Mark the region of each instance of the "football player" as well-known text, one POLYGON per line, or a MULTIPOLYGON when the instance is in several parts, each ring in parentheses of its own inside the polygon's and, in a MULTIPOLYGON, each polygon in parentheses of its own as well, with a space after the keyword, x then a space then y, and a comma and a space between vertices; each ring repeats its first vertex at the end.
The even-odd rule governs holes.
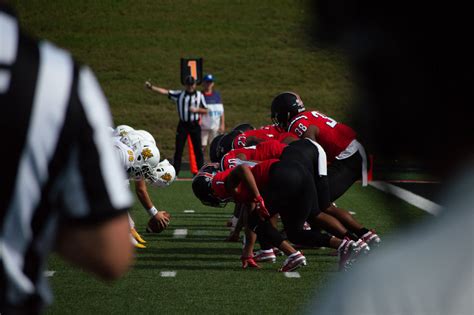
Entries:
MULTIPOLYGON (((236 166, 242 164, 253 166, 257 162, 269 159, 283 159, 294 160, 302 163, 314 178, 317 185, 319 180, 319 171, 314 167, 315 163, 326 164, 325 159, 317 160, 316 157, 312 157, 315 146, 308 145, 308 141, 297 141, 292 143, 288 146, 275 140, 262 142, 255 146, 238 149, 229 151, 222 159, 220 165, 222 171, 236 166)), ((333 203, 327 202, 327 205, 321 209, 324 212, 316 215, 309 219, 309 223, 312 228, 319 227, 341 238, 347 237, 357 242, 368 242, 372 245, 378 246, 380 242, 380 237, 360 224, 350 213, 343 209, 337 208, 333 203), (345 212, 348 217, 344 222, 350 222, 347 226, 333 215, 335 207, 337 212, 345 212)), ((330 188, 328 183, 324 183, 324 185, 318 190, 319 198, 324 198, 330 200, 329 192, 330 188)), ((235 239, 235 234, 240 231, 234 229, 232 237, 235 239)), ((324 156, 318 153, 318 158, 324 156)), ((272 221, 275 227, 277 221, 272 221)))
MULTIPOLYGON (((242 204, 247 204, 252 208, 252 213, 261 218, 261 220, 255 221, 254 229, 261 240, 274 240, 272 243, 286 254, 289 258, 285 262, 280 271, 291 271, 301 266, 306 264, 306 258, 279 235, 278 231, 272 231, 273 228, 266 218, 270 217, 269 212, 261 195, 254 175, 247 166, 241 165, 224 172, 218 172, 218 164, 206 164, 200 170, 193 180, 192 188, 194 193, 202 203, 209 206, 218 207, 223 206, 227 201, 234 200, 242 204)), ((247 241, 244 246, 241 257, 242 263, 242 268, 246 269, 250 267, 259 268, 253 257, 253 247, 248 245, 253 244, 255 240, 251 242, 247 241)), ((255 234, 250 234, 250 238, 255 238, 255 234)))
MULTIPOLYGON (((330 200, 334 201, 350 188, 355 181, 362 178, 363 186, 367 185, 367 161, 365 149, 356 139, 356 134, 352 128, 316 111, 307 111, 299 95, 292 92, 283 92, 273 99, 271 107, 271 116, 274 123, 280 128, 302 138, 308 138, 320 144, 327 154, 328 165, 328 176, 330 200)), ((339 209, 334 204, 325 212, 335 217, 359 237, 368 240, 369 245, 375 245, 381 242, 374 230, 369 230, 357 223, 349 212, 339 209)))
MULTIPOLYGON (((117 127, 114 133, 114 146, 130 179, 135 182, 135 187, 136 195, 146 211, 162 226, 167 227, 169 223, 169 219, 165 215, 164 211, 158 211, 150 199, 147 189, 146 182, 161 187, 168 186, 175 178, 175 172, 173 166, 166 160, 159 162, 160 156, 158 148, 156 147, 154 138, 147 132, 143 130, 135 130, 128 126, 122 125, 117 127)), ((131 233, 133 237, 132 243, 138 248, 144 248, 146 242, 136 231, 134 222, 129 214, 129 220, 131 228, 131 233)))
MULTIPOLYGON (((282 237, 268 220, 270 216, 279 213, 290 241, 296 244, 313 247, 326 247, 337 248, 340 255, 340 269, 347 269, 351 264, 354 256, 363 251, 367 252, 369 248, 363 241, 358 244, 349 238, 341 239, 321 233, 315 230, 304 230, 304 224, 309 217, 321 215, 321 209, 325 209, 329 202, 328 198, 318 198, 320 190, 324 196, 324 180, 326 173, 326 163, 324 150, 316 143, 309 140, 300 140, 301 145, 312 148, 311 163, 316 166, 321 182, 320 186, 313 178, 314 173, 309 171, 303 164, 291 158, 285 158, 280 161, 275 159, 262 162, 251 168, 246 165, 239 165, 226 171, 217 173, 217 165, 215 171, 209 166, 193 179, 193 190, 196 196, 206 205, 215 206, 229 200, 240 202, 250 205, 249 228, 257 233, 259 240, 277 247, 281 245, 282 237), (268 204, 269 214, 261 210, 263 198, 256 193, 261 192, 268 204), (259 217, 266 217, 263 221, 259 217)), ((291 266, 291 259, 284 264, 283 269, 288 262, 291 266)))
POLYGON ((222 159, 223 155, 232 150, 256 145, 259 143, 274 140, 287 144, 298 139, 295 135, 281 130, 272 125, 264 126, 259 129, 250 129, 250 127, 246 127, 249 124, 242 124, 233 129, 233 130, 222 137, 217 145, 216 156, 218 160, 222 159), (240 126, 245 126, 246 128, 242 127, 240 126))
MULTIPOLYGON (((221 170, 223 171, 241 164, 245 164, 250 166, 254 166, 258 162, 270 159, 279 158, 283 150, 286 145, 274 140, 262 142, 254 146, 231 150, 222 157, 220 165, 221 170)), ((238 241, 240 232, 243 226, 243 217, 242 215, 244 207, 236 203, 233 217, 230 220, 228 225, 231 229, 229 237, 226 239, 229 241, 238 241)), ((275 215, 272 219, 272 224, 276 226, 277 217, 275 215)), ((270 257, 272 260, 276 257, 272 256, 270 257)))
POLYGON ((244 164, 253 165, 258 162, 270 159, 278 159, 281 155, 286 145, 275 140, 271 140, 262 142, 254 146, 245 147, 231 150, 222 157, 220 164, 221 170, 227 170, 228 168, 232 168, 240 164, 244 164))

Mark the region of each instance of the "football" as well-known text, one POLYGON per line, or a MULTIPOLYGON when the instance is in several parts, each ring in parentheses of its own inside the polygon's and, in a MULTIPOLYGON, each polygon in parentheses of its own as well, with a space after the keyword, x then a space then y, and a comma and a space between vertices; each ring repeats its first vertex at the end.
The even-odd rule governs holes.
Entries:
MULTIPOLYGON (((146 231, 150 233, 160 233, 168 227, 166 226, 162 226, 154 217, 150 217, 150 218, 147 224, 146 231)), ((170 214, 167 212, 165 211, 161 211, 159 212, 163 212, 165 216, 169 219, 171 218, 170 214)))

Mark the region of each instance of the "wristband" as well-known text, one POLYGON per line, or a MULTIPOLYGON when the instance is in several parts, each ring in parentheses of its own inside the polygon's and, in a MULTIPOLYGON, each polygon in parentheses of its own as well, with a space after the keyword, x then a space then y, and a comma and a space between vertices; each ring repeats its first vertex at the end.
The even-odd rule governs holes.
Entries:
POLYGON ((155 216, 158 212, 158 211, 153 205, 151 208, 146 211, 148 212, 150 216, 155 216))

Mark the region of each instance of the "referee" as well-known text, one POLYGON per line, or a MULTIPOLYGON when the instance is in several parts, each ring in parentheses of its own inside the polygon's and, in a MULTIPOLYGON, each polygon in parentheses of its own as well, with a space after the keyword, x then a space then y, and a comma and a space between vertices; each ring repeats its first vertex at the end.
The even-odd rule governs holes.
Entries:
POLYGON ((16 17, 10 8, 0 3, 0 129, 9 137, 4 137, 0 151, 0 165, 7 166, 2 169, 0 192, 0 314, 38 314, 53 300, 43 272, 47 257, 52 247, 72 263, 105 279, 113 279, 122 275, 129 267, 133 254, 129 238, 129 227, 126 212, 132 201, 130 194, 123 185, 125 175, 114 155, 108 128, 112 123, 107 102, 93 74, 88 68, 77 65, 68 53, 45 41, 36 41, 23 33, 16 17))
POLYGON ((201 149, 201 137, 200 114, 206 114, 208 111, 206 103, 203 94, 199 91, 196 90, 196 82, 193 76, 187 76, 184 81, 185 85, 185 90, 169 90, 152 85, 150 82, 146 81, 145 86, 151 90, 164 95, 168 95, 168 98, 176 102, 179 118, 179 122, 177 128, 175 145, 174 166, 177 175, 179 174, 184 146, 188 135, 190 136, 192 142, 197 165, 199 170, 203 164, 203 153, 201 149))

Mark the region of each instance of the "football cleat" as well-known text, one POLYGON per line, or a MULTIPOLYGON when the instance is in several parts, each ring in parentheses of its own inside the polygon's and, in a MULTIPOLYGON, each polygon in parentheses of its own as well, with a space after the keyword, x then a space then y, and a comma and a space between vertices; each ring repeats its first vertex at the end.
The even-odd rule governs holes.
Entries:
POLYGON ((381 241, 380 237, 376 234, 375 230, 370 230, 370 231, 363 235, 361 239, 366 243, 372 248, 374 247, 376 248, 380 246, 381 242, 381 241))
POLYGON ((134 247, 137 248, 141 249, 146 248, 146 246, 137 242, 137 241, 131 234, 130 236, 131 242, 134 247))
POLYGON ((139 234, 135 229, 136 228, 131 228, 131 233, 133 237, 137 242, 141 244, 145 244, 146 242, 139 234))
POLYGON ((273 249, 275 256, 284 256, 283 250, 282 252, 279 248, 275 247, 273 249))
POLYGON ((354 241, 349 239, 350 238, 346 237, 341 244, 338 249, 339 255, 339 271, 347 271, 351 269, 358 256, 360 253, 360 249, 356 246, 354 241))
POLYGON ((267 262, 272 261, 270 262, 275 263, 276 259, 275 253, 274 253, 273 249, 265 250, 262 249, 254 253, 254 255, 253 259, 257 262, 267 262))
POLYGON ((302 266, 306 266, 306 259, 300 251, 297 252, 292 254, 285 260, 285 261, 282 266, 278 271, 281 272, 289 272, 295 270, 300 267, 302 266))
POLYGON ((255 261, 253 257, 243 257, 242 255, 241 260, 242 264, 242 268, 245 269, 253 268, 260 269, 260 267, 255 261))
POLYGON ((363 241, 365 240, 361 239, 358 239, 360 240, 355 241, 354 246, 355 246, 355 250, 359 252, 359 254, 366 255, 368 255, 370 252, 370 248, 368 244, 363 241))
POLYGON ((147 247, 143 244, 141 244, 137 242, 138 243, 134 244, 135 248, 143 249, 147 247))

